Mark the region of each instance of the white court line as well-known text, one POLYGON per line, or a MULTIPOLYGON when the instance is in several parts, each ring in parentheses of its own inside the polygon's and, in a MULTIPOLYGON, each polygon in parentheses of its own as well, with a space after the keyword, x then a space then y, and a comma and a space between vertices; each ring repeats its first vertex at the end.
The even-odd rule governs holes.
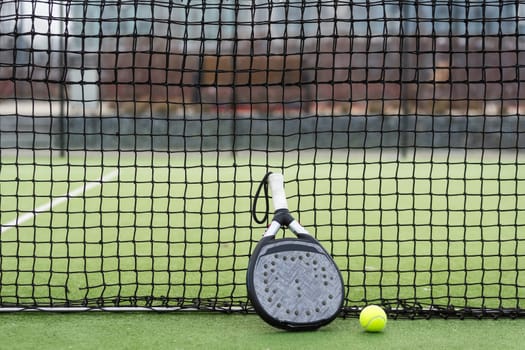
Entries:
POLYGON ((109 181, 115 178, 118 174, 118 168, 110 173, 97 180, 98 181, 86 183, 81 187, 71 191, 65 195, 60 197, 55 198, 48 202, 36 208, 32 211, 26 213, 7 223, 2 225, 0 229, 0 235, 30 220, 38 214, 40 213, 49 211, 56 206, 67 201, 71 198, 82 194, 94 188, 102 185, 102 183, 109 181))

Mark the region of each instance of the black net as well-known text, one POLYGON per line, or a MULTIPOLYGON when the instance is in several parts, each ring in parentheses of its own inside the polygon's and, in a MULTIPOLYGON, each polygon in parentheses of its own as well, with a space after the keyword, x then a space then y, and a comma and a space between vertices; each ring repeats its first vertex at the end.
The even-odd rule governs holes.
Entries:
POLYGON ((525 5, 515 1, 271 1, 261 0, 101 1, 1 1, 0 6, 0 217, 0 304, 4 310, 45 309, 132 309, 250 311, 244 280, 249 256, 266 227, 252 221, 250 210, 256 188, 267 171, 281 171, 285 176, 290 208, 303 225, 318 238, 339 264, 346 287, 345 314, 350 315, 366 304, 381 304, 395 315, 424 316, 523 316, 525 299, 525 187, 524 156, 525 5))

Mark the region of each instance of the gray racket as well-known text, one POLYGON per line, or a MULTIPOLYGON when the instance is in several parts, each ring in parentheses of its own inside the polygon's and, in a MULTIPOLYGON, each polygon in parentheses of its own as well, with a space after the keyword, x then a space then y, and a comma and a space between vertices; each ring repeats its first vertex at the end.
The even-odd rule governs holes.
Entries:
POLYGON ((308 233, 306 229, 297 222, 289 212, 284 187, 284 180, 282 174, 272 173, 265 177, 271 189, 273 203, 275 212, 273 219, 250 257, 247 273, 247 285, 248 295, 255 310, 261 318, 274 327, 289 330, 311 330, 316 329, 333 321, 341 311, 344 299, 344 286, 340 272, 332 258, 316 239, 308 233), (277 239, 276 234, 283 227, 288 227, 298 238, 285 238, 277 239))

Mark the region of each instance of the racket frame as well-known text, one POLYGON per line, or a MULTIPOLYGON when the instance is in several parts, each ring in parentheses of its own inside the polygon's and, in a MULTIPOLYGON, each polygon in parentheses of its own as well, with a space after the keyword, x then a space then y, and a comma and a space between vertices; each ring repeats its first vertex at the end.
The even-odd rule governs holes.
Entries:
POLYGON ((255 310, 259 316, 269 324, 277 328, 288 330, 314 330, 331 322, 338 316, 343 306, 344 298, 344 286, 341 274, 335 263, 330 255, 318 241, 297 221, 293 217, 289 212, 283 185, 284 182, 281 174, 271 174, 268 179, 272 192, 272 197, 275 210, 273 218, 253 252, 250 258, 247 273, 247 284, 248 296, 255 310), (261 250, 271 245, 275 245, 275 249, 279 250, 279 246, 283 246, 289 249, 295 245, 299 251, 304 251, 317 248, 317 253, 323 254, 331 263, 337 272, 337 282, 341 288, 338 294, 340 298, 337 309, 337 311, 327 317, 313 321, 303 322, 295 322, 274 317, 266 311, 264 306, 260 303, 255 286, 254 273, 260 256, 261 250), (286 238, 276 239, 275 237, 281 228, 288 228, 298 238, 286 238), (309 248, 304 248, 309 245, 309 248))

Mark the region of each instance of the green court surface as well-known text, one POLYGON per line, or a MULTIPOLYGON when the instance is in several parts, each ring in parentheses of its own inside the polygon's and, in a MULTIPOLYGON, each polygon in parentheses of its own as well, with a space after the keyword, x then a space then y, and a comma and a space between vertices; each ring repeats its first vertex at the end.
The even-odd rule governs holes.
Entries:
MULTIPOLYGON (((311 230, 336 259, 347 285, 347 305, 362 305, 367 302, 402 299, 444 305, 523 309, 525 294, 523 279, 525 249, 524 216, 525 171, 517 158, 480 152, 467 155, 433 153, 398 159, 394 154, 354 151, 343 153, 306 152, 270 155, 192 154, 96 154, 80 153, 63 158, 47 155, 3 155, 0 174, 2 223, 1 246, 2 270, 0 295, 2 302, 27 304, 72 301, 78 305, 84 300, 112 300, 116 296, 162 296, 225 300, 233 304, 246 301, 245 272, 249 255, 265 228, 252 222, 250 208, 257 185, 268 169, 284 171, 290 206, 305 227, 311 230)), ((519 349, 525 340, 523 319, 471 319, 391 320, 382 334, 364 334, 355 318, 339 319, 316 333, 288 333, 271 328, 254 315, 183 311, 168 313, 113 313, 96 311, 79 313, 0 313, 0 349, 311 349, 519 349)))
POLYGON ((272 350, 305 349, 359 349, 368 350, 386 349, 465 350, 522 349, 525 339, 524 320, 501 319, 497 320, 445 320, 441 319, 423 320, 389 320, 385 332, 372 334, 362 331, 356 318, 338 319, 319 331, 302 333, 287 333, 268 326, 255 315, 186 313, 106 313, 96 312, 77 314, 54 314, 30 312, 0 315, 0 349, 116 349, 153 349, 157 350, 210 349, 218 350, 241 349, 272 350))
POLYGON ((422 304, 429 304, 497 308, 523 308, 525 289, 522 285, 525 249, 524 216, 518 214, 525 209, 525 172, 516 155, 484 152, 458 153, 421 153, 399 160, 395 153, 351 151, 347 152, 294 152, 274 154, 240 154, 233 158, 231 153, 73 153, 64 158, 48 155, 3 155, 1 173, 2 269, 0 297, 4 303, 25 303, 91 299, 113 300, 116 295, 212 299, 226 300, 235 304, 246 300, 245 271, 249 255, 265 228, 252 222, 250 209, 258 182, 268 169, 283 171, 291 209, 304 226, 311 230, 335 258, 349 287, 347 299, 351 305, 380 300, 417 300, 422 304))

